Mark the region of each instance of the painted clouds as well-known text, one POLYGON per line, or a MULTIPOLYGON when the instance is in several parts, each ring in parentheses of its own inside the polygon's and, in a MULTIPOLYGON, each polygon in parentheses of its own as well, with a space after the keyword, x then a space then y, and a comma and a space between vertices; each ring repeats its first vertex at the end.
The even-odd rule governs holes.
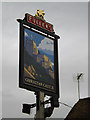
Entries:
POLYGON ((38 47, 38 49, 40 49, 48 51, 47 53, 52 55, 54 50, 54 45, 53 47, 54 41, 49 39, 50 38, 44 38, 41 42, 38 47))

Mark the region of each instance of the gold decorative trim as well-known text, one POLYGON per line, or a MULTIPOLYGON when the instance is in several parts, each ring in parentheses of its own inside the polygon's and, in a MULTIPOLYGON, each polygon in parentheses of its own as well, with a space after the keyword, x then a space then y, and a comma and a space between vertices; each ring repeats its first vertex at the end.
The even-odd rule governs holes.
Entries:
POLYGON ((45 13, 44 10, 37 9, 37 14, 36 12, 35 17, 38 17, 36 18, 43 20, 41 21, 45 21, 44 17, 45 13))

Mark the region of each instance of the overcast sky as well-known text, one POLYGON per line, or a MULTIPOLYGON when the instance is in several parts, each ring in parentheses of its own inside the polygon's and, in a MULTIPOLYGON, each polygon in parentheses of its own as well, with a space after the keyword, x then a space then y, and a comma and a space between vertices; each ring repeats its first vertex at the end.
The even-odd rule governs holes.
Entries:
MULTIPOLYGON (((30 116, 25 114, 21 114, 21 105, 24 103, 34 103, 35 101, 35 97, 34 93, 23 89, 18 88, 19 77, 18 73, 19 63, 19 25, 16 19, 19 18, 23 19, 25 14, 27 12, 33 15, 35 15, 36 11, 38 8, 46 10, 45 11, 45 17, 46 21, 53 24, 55 32, 62 38, 59 41, 59 72, 60 94, 60 101, 68 104, 72 106, 78 101, 77 86, 77 82, 73 79, 73 75, 77 73, 82 72, 84 73, 83 79, 80 84, 81 96, 81 98, 84 98, 88 96, 88 3, 35 3, 20 3, 14 2, 16 3, 12 3, 6 2, 8 3, 2 3, 2 34, 3 38, 2 40, 3 46, 2 44, 3 50, 2 66, 3 86, 2 84, 3 89, 2 96, 2 117, 7 118, 7 117, 12 118, 22 118, 20 117, 27 118, 34 117, 35 111, 35 109, 32 109, 31 114, 30 116)), ((65 118, 70 110, 71 109, 62 105, 59 108, 55 109, 53 114, 51 117, 65 118)))

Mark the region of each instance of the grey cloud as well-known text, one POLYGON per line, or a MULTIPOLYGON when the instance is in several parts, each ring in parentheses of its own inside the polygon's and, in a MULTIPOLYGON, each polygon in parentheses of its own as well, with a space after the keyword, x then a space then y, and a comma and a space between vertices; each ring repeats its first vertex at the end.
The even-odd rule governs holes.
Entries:
MULTIPOLYGON (((26 115, 21 113, 21 104, 26 101, 27 102, 31 102, 31 103, 35 102, 35 97, 33 93, 26 90, 19 89, 18 86, 18 76, 19 50, 19 25, 16 20, 18 18, 24 19, 24 14, 27 12, 33 15, 35 14, 38 8, 46 10, 45 11, 45 18, 46 20, 54 25, 55 31, 57 34, 61 36, 61 38, 59 42, 59 66, 60 72, 59 70, 60 78, 60 100, 71 105, 75 105, 73 104, 78 100, 77 91, 77 83, 73 82, 73 73, 81 72, 81 71, 85 73, 84 78, 84 82, 80 83, 81 93, 81 97, 87 97, 88 95, 88 3, 52 3, 31 3, 33 2, 27 3, 28 2, 23 3, 11 2, 6 2, 8 3, 3 3, 2 16, 3 24, 2 22, 3 29, 2 27, 3 43, 3 71, 2 69, 3 75, 3 100, 2 104, 3 108, 3 117, 21 117, 25 118, 34 117, 35 112, 35 108, 33 111, 31 116, 26 115)), ((60 108, 56 109, 55 110, 52 116, 52 117, 56 117, 60 118, 61 117, 65 118, 65 117, 71 109, 65 107, 65 106, 61 105, 60 108)))

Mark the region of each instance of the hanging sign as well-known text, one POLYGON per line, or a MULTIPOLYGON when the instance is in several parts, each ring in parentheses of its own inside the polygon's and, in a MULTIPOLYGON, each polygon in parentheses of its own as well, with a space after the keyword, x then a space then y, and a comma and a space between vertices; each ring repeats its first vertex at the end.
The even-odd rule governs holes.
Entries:
POLYGON ((53 95, 59 96, 59 87, 58 62, 58 42, 59 36, 58 36, 55 34, 52 35, 53 27, 54 26, 46 22, 44 18, 44 14, 45 14, 43 10, 37 10, 37 14, 35 14, 35 17, 29 14, 25 14, 25 16, 24 20, 17 19, 20 24, 20 48, 19 67, 19 87, 22 88, 32 91, 38 92, 36 91, 42 91, 46 94, 48 95, 55 96, 53 95), (43 29, 38 29, 41 27, 43 29), (43 30, 43 34, 41 33, 43 30), (45 32, 44 30, 45 28, 45 32), (36 26, 38 27, 35 27, 36 26))

